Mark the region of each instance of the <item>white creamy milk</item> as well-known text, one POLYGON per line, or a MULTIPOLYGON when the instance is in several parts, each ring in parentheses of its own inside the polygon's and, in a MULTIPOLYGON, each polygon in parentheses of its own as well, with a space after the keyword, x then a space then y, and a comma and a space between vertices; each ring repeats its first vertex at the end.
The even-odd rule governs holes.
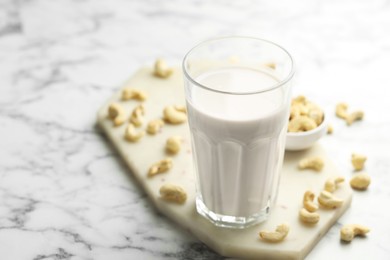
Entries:
MULTIPOLYGON (((273 199, 271 195, 275 192, 283 159, 287 116, 286 108, 282 108, 280 100, 285 96, 281 88, 259 94, 245 95, 235 95, 223 94, 206 90, 193 85, 191 100, 187 103, 193 144, 195 164, 198 172, 198 187, 203 201, 207 208, 215 213, 223 215, 247 217, 267 209, 273 199)), ((256 91, 267 88, 278 83, 276 78, 265 72, 241 68, 229 68, 210 71, 195 78, 197 82, 212 89, 236 92, 256 91)))

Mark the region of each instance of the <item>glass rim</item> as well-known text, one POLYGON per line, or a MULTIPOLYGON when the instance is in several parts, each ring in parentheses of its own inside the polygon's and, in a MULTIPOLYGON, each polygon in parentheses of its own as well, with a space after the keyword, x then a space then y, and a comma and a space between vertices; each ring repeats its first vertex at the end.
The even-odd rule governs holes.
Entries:
POLYGON ((197 44, 189 50, 186 54, 183 59, 182 65, 182 69, 185 76, 190 82, 204 89, 214 92, 223 94, 238 95, 246 95, 257 94, 267 92, 278 88, 284 85, 291 80, 295 72, 294 61, 290 53, 284 48, 278 44, 271 41, 260 38, 253 37, 247 36, 226 36, 224 37, 218 37, 209 39, 201 42, 197 44), (272 85, 268 88, 256 91, 242 92, 232 92, 214 89, 206 86, 202 84, 197 81, 192 77, 191 77, 187 71, 186 66, 187 61, 190 54, 199 47, 214 42, 223 40, 227 40, 229 39, 241 39, 252 40, 256 41, 270 44, 278 48, 284 52, 289 58, 291 62, 291 69, 287 76, 284 79, 277 83, 272 85))

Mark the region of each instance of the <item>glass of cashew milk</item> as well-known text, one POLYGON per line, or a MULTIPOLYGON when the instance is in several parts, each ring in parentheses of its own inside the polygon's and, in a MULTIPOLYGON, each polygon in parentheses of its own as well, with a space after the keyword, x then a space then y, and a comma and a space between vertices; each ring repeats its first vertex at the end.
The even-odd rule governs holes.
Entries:
POLYGON ((266 220, 276 200, 284 153, 291 93, 291 80, 293 76, 293 61, 290 55, 284 48, 270 41, 247 37, 227 37, 208 40, 199 44, 189 51, 184 58, 183 64, 187 110, 192 143, 194 165, 197 178, 197 189, 196 206, 197 212, 219 227, 244 228, 266 220))

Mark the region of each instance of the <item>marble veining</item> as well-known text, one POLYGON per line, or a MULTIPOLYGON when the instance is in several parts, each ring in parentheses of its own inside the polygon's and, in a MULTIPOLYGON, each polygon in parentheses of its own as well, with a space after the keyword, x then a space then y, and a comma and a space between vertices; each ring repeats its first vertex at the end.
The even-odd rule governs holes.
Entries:
POLYGON ((64 0, 57 1, 41 0, 2 0, 0 4, 0 255, 2 260, 47 259, 223 259, 154 209, 115 151, 95 125, 97 110, 120 86, 132 72, 140 66, 151 65, 156 57, 164 57, 171 63, 179 63, 186 51, 196 43, 211 37, 226 35, 247 35, 274 40, 289 49, 296 61, 295 94, 303 93, 323 105, 335 129, 334 135, 325 137, 321 142, 348 179, 353 173, 349 160, 352 152, 366 153, 368 157, 366 171, 372 175, 372 184, 367 192, 355 192, 352 207, 326 235, 306 259, 390 259, 390 211, 386 206, 390 201, 390 134, 389 69, 390 47, 390 2, 384 0, 278 1, 253 0, 235 1, 186 1, 64 0), (367 113, 364 121, 348 127, 334 116, 334 105, 340 101, 346 101, 354 108, 361 108, 367 113), (343 224, 352 222, 367 224, 372 230, 368 237, 345 244, 339 242, 339 228, 343 224))

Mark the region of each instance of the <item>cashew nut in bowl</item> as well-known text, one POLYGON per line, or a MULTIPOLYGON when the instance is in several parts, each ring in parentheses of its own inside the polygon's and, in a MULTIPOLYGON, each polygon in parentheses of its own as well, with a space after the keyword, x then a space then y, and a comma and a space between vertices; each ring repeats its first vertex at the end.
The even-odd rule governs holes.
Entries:
POLYGON ((277 226, 276 230, 272 232, 270 231, 261 231, 259 234, 260 238, 265 241, 274 243, 283 241, 288 234, 289 232, 289 225, 287 224, 281 224, 277 226))
POLYGON ((300 116, 293 118, 288 124, 288 131, 291 132, 297 132, 308 131, 313 129, 317 127, 317 125, 315 121, 313 119, 306 116, 300 116))
POLYGON ((173 124, 179 124, 183 123, 187 120, 187 116, 186 113, 176 108, 178 107, 174 106, 168 106, 163 110, 164 118, 168 123, 173 124))
POLYGON ((292 100, 290 108, 290 115, 288 125, 288 130, 286 138, 286 144, 285 149, 289 151, 294 151, 306 149, 310 147, 315 144, 315 142, 325 135, 327 126, 325 114, 321 108, 316 104, 310 101, 304 96, 300 95, 293 99, 292 100))
POLYGON ((352 241, 355 236, 364 236, 371 230, 367 227, 359 224, 348 224, 350 225, 345 225, 341 228, 340 233, 340 239, 346 242, 348 242, 352 241))

